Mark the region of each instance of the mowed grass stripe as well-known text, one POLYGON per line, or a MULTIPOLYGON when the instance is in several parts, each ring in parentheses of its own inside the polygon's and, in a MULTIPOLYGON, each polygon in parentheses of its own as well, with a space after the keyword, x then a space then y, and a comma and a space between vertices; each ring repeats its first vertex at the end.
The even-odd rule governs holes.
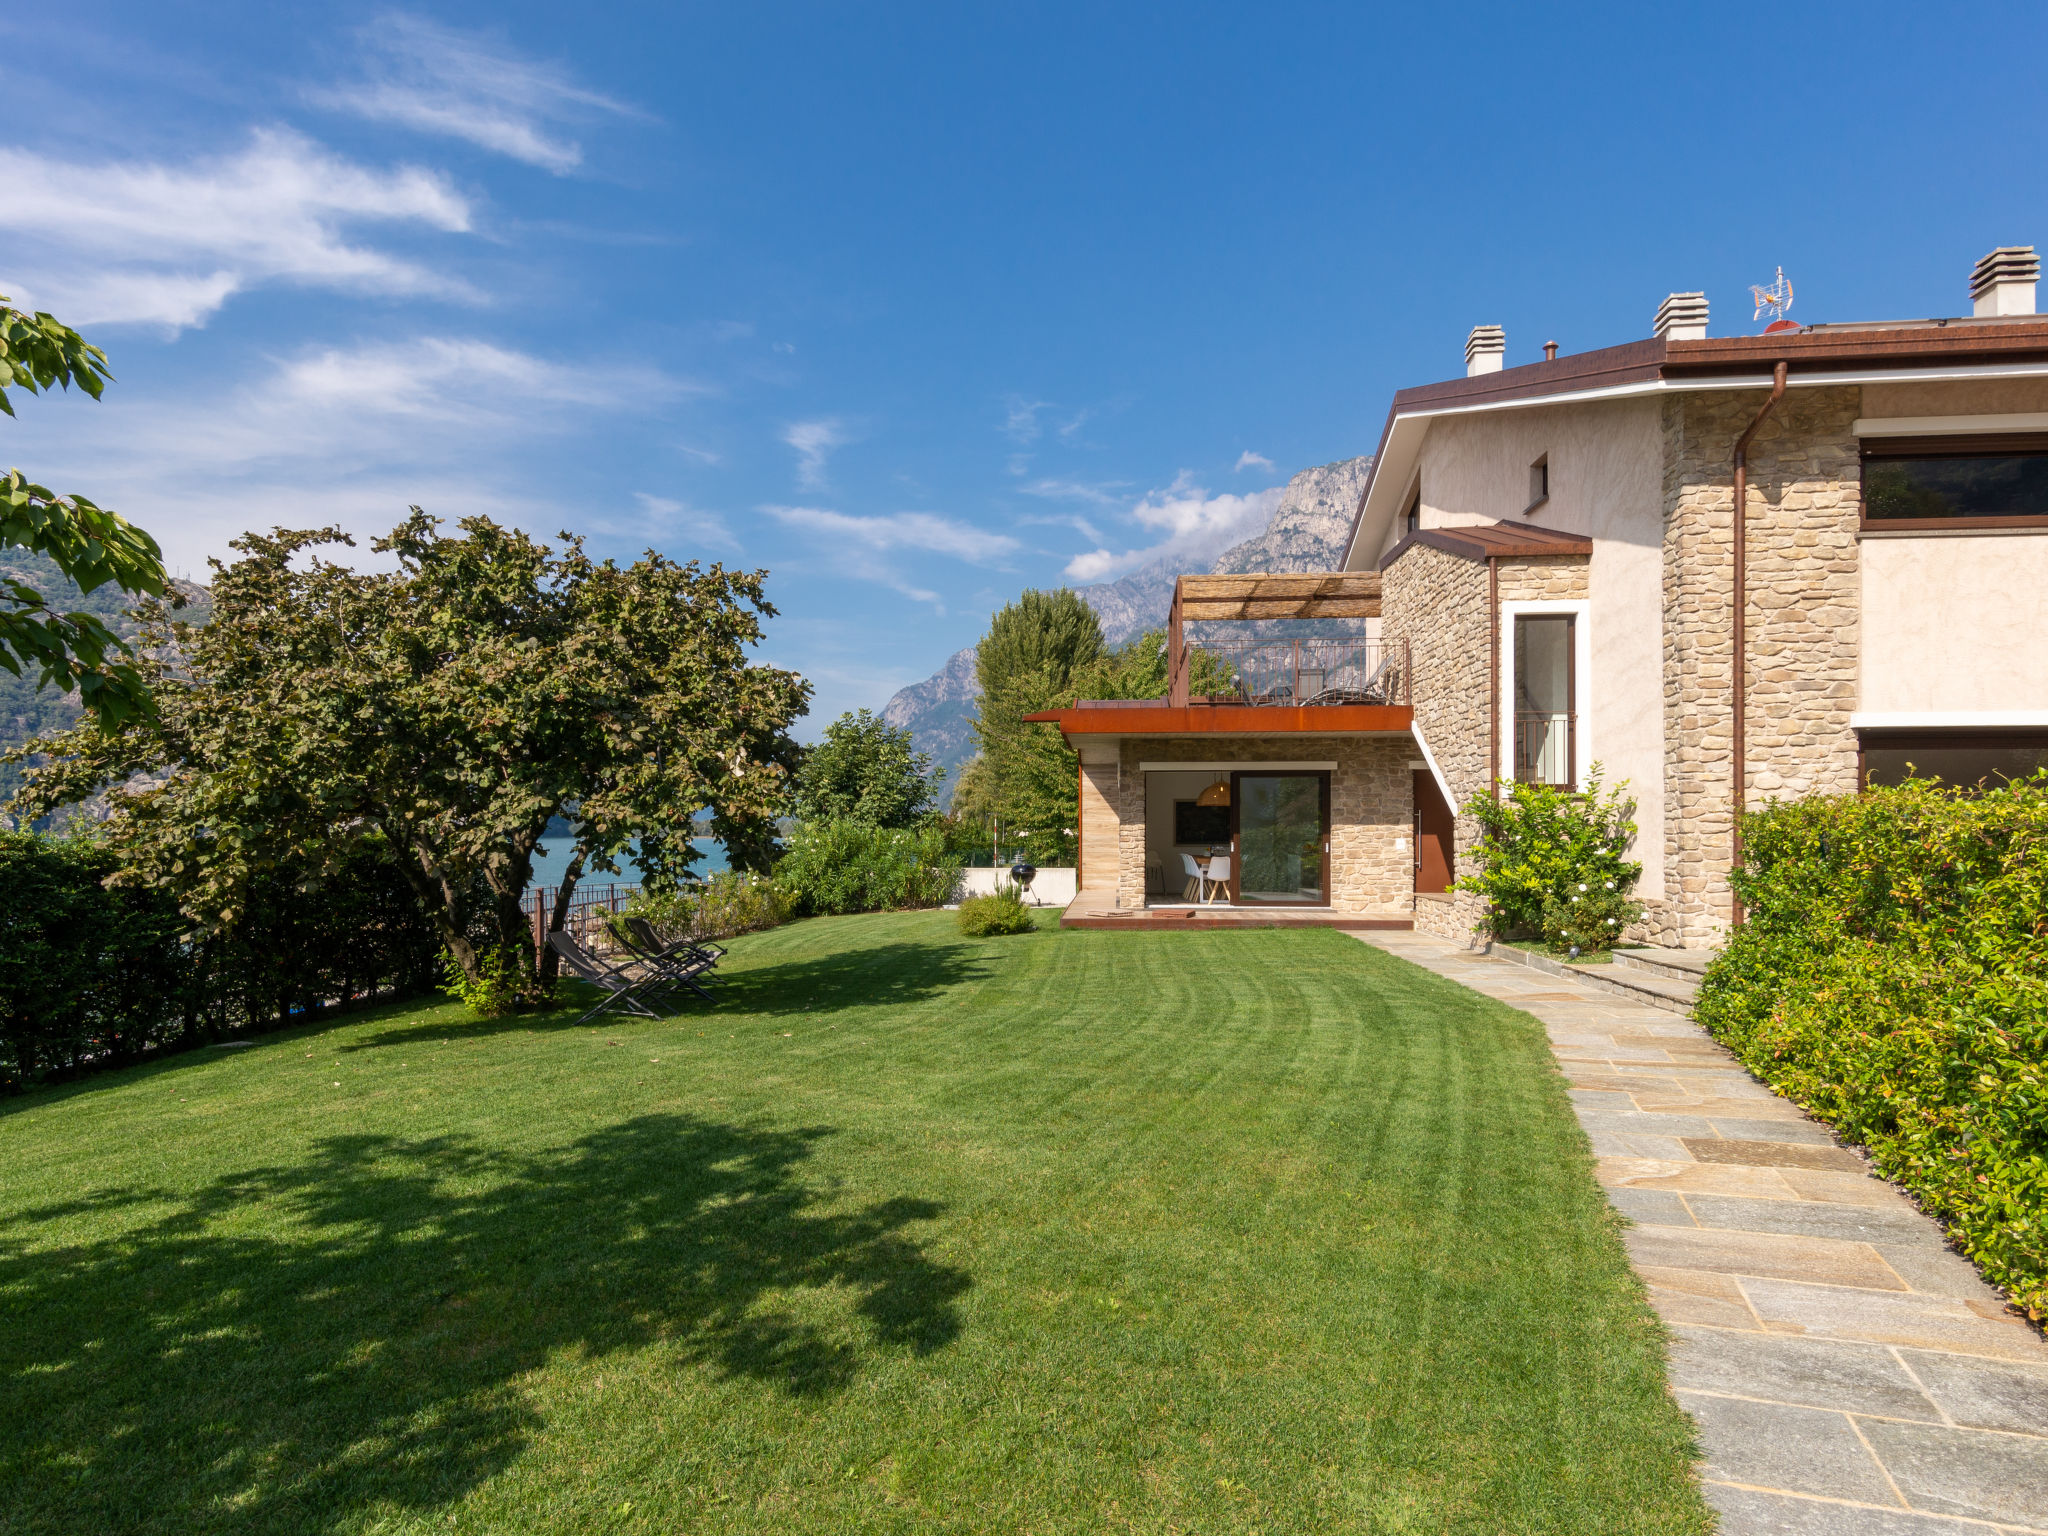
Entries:
POLYGON ((569 1014, 483 1025, 450 1008, 399 1010, 110 1076, 0 1108, 0 1532, 826 1531, 1704 1531, 1687 1424, 1663 1388, 1661 1334, 1642 1302, 1536 1022, 1333 932, 1053 933, 969 942, 940 914, 804 922, 735 943, 717 1007, 571 1029, 569 1014))

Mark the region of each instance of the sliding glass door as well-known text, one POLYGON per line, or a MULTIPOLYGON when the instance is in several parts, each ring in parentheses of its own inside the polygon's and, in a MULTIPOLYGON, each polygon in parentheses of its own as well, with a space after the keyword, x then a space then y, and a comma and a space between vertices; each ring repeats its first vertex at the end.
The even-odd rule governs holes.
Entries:
POLYGON ((1329 778, 1327 773, 1301 772, 1293 773, 1240 773, 1232 776, 1235 860, 1233 900, 1247 904, 1328 905, 1329 826, 1328 810, 1329 778))

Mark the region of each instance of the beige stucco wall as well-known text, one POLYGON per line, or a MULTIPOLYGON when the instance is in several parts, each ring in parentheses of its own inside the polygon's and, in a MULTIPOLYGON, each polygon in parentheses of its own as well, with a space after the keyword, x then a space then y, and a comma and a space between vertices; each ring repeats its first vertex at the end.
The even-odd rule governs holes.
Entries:
POLYGON ((2043 645, 2043 621, 2048 612, 2048 532, 2030 535, 1990 536, 1872 537, 1861 542, 1863 635, 1858 710, 1875 713, 2037 710, 2048 707, 2048 646, 2043 645))
POLYGON ((1122 742, 1122 788, 1117 790, 1112 770, 1109 799, 1119 813, 1118 906, 1138 908, 1145 904, 1147 848, 1145 775, 1140 762, 1336 762, 1331 778, 1331 906, 1345 910, 1406 911, 1412 897, 1412 782, 1408 765, 1417 750, 1406 733, 1386 736, 1206 736, 1179 738, 1133 737, 1122 742))

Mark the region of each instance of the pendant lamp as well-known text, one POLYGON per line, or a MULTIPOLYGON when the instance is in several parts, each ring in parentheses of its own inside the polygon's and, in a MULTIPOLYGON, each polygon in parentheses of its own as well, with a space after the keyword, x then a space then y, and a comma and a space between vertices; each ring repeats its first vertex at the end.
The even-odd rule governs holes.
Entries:
POLYGON ((1216 781, 1199 793, 1195 803, 1202 807, 1227 807, 1230 803, 1230 786, 1227 778, 1219 777, 1216 781))

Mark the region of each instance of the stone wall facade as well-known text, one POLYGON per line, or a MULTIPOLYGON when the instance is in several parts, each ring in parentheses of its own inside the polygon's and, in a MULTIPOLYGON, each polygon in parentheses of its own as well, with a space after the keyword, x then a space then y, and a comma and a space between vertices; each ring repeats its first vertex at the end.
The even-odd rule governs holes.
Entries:
MULTIPOLYGON (((1859 447, 1851 426, 1861 410, 1861 390, 1842 387, 1790 390, 1750 444, 1747 524, 1746 804, 1855 789, 1856 741, 1849 722, 1856 700, 1860 606, 1857 535, 1861 494, 1859 447)), ((1726 877, 1732 846, 1732 449, 1768 397, 1763 391, 1679 395, 1664 409, 1665 568, 1666 900, 1652 916, 1652 937, 1663 943, 1699 946, 1725 937, 1732 895, 1726 877)))
MULTIPOLYGON (((1487 565, 1417 543, 1383 572, 1382 634, 1410 641, 1414 672, 1413 703, 1417 728, 1449 785, 1454 810, 1475 794, 1488 793, 1494 780, 1495 681, 1490 676, 1495 641, 1488 612, 1487 565)), ((1498 602, 1587 600, 1590 595, 1589 561, 1583 554, 1500 560, 1496 572, 1498 602)), ((1450 902, 1411 900, 1417 928, 1469 942, 1484 913, 1484 902, 1471 892, 1453 891, 1450 902)), ((1455 821, 1455 875, 1472 874, 1479 827, 1476 819, 1459 813, 1455 821)))
POLYGON ((1091 745, 1083 749, 1079 773, 1079 867, 1077 877, 1080 888, 1091 890, 1113 890, 1118 882, 1120 831, 1113 796, 1117 771, 1114 750, 1091 745))
MULTIPOLYGON (((1490 784, 1488 670, 1492 642, 1487 611, 1487 566, 1417 543, 1382 572, 1382 635, 1409 642, 1413 672, 1411 697, 1416 728, 1448 785, 1453 810, 1490 784)), ((1471 893, 1453 891, 1449 902, 1414 901, 1412 866, 1409 902, 1418 928, 1461 941, 1468 940, 1483 911, 1483 902, 1471 893)), ((1476 820, 1460 814, 1455 819, 1453 875, 1470 873, 1470 853, 1479 836, 1476 820)))
POLYGON ((1142 762, 1232 762, 1335 761, 1330 788, 1330 905, 1343 910, 1406 910, 1413 888, 1412 856, 1407 843, 1412 819, 1411 742, 1406 736, 1329 737, 1291 734, 1266 737, 1214 736, 1124 739, 1119 788, 1114 768, 1102 776, 1104 792, 1119 815, 1118 907, 1143 907, 1146 899, 1146 830, 1142 762))

